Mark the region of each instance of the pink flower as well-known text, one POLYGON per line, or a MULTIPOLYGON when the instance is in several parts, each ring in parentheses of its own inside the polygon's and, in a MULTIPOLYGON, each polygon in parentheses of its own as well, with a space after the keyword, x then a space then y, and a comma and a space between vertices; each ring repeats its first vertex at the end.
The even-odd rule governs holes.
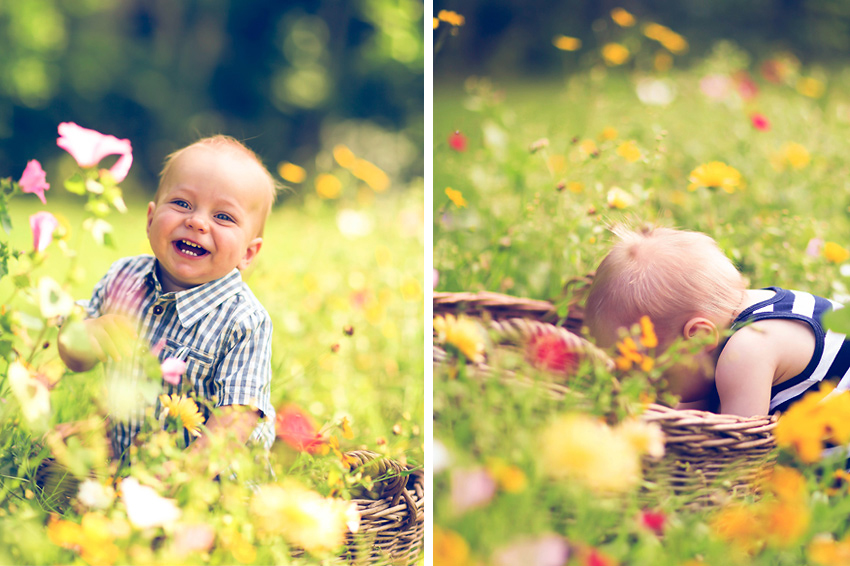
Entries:
POLYGON ((192 524, 178 526, 174 538, 174 547, 178 555, 183 556, 197 552, 205 552, 211 549, 215 540, 215 531, 213 527, 205 524, 192 524))
POLYGON ((33 234, 33 246, 36 252, 42 252, 51 242, 53 237, 53 233, 59 224, 58 220, 49 212, 45 211, 41 211, 32 215, 29 219, 31 230, 33 234))
POLYGON ((732 81, 728 76, 719 74, 712 74, 702 78, 699 83, 700 88, 705 95, 713 99, 722 99, 726 97, 732 85, 732 81))
POLYGON ((439 281, 439 272, 437 269, 433 269, 433 284, 432 289, 436 289, 437 286, 439 281))
POLYGON ((495 495, 497 484, 485 468, 479 466, 478 468, 454 470, 451 475, 451 498, 452 506, 455 512, 462 513, 486 505, 495 495))
POLYGON ((491 559, 491 563, 495 566, 513 566, 519 564, 530 566, 561 566, 567 563, 569 555, 569 544, 562 536, 550 533, 534 537, 522 538, 512 542, 509 545, 496 550, 491 559))
POLYGON ((320 451, 325 441, 310 417, 298 406, 291 404, 278 410, 276 418, 276 435, 296 450, 303 451, 314 454, 320 451))
POLYGON ((80 167, 87 168, 96 166, 101 160, 110 155, 120 155, 119 159, 109 171, 116 182, 121 182, 126 178, 133 161, 131 143, 126 139, 120 140, 113 136, 102 134, 94 130, 83 128, 74 123, 64 122, 58 126, 59 137, 56 144, 70 153, 80 167))
POLYGON ((755 113, 750 116, 752 125, 757 129, 761 131, 766 131, 770 130, 770 122, 763 114, 755 113))
POLYGON ((175 358, 166 358, 161 365, 161 369, 163 376, 163 380, 172 385, 179 385, 187 364, 186 362, 175 358))
POLYGON ((757 85, 747 71, 741 71, 735 74, 736 84, 738 92, 742 99, 746 101, 752 99, 757 95, 759 90, 757 85))
POLYGON ((37 160, 30 160, 27 165, 18 183, 24 193, 33 193, 37 195, 44 205, 46 203, 44 192, 51 187, 46 181, 46 175, 40 164, 37 160))
POLYGON ((819 257, 821 254, 821 249, 823 248, 824 242, 821 238, 813 238, 808 242, 805 254, 811 257, 819 257))
POLYGON ((640 517, 640 522, 642 526, 654 532, 657 536, 661 536, 663 534, 666 517, 664 513, 660 511, 652 511, 646 510, 641 512, 640 517))
POLYGON ((456 151, 461 152, 465 151, 467 146, 467 138, 460 131, 456 131, 448 137, 448 141, 449 145, 452 149, 456 151))
POLYGON ((527 356, 535 367, 558 373, 570 373, 578 367, 579 357, 562 336, 554 333, 543 333, 533 337, 530 341, 527 348, 527 356))

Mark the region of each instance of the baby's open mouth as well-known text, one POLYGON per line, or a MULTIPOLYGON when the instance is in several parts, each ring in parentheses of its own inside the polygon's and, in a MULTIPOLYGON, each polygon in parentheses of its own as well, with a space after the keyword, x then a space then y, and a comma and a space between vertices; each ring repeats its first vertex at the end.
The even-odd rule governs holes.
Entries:
POLYGON ((198 257, 198 256, 202 256, 208 253, 208 251, 199 245, 194 243, 187 240, 177 240, 174 244, 178 251, 187 255, 198 257))

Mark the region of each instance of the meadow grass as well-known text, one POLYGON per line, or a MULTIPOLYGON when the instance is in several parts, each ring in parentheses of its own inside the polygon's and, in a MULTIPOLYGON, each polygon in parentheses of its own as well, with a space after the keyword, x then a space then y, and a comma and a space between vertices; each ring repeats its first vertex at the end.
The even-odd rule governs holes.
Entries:
MULTIPOLYGON (((741 95, 736 87, 737 66, 712 56, 692 67, 656 73, 597 66, 567 76, 540 80, 445 77, 434 82, 434 266, 440 277, 435 291, 492 291, 552 301, 563 309, 571 297, 564 285, 593 271, 613 241, 609 228, 621 222, 633 226, 651 223, 705 232, 714 238, 754 288, 776 285, 847 301, 848 194, 847 183, 850 123, 847 69, 800 69, 798 76, 776 85, 748 70, 758 87, 757 96, 741 95), (688 186, 697 166, 718 160, 738 170, 743 182, 734 191, 688 186), (719 97, 708 96, 700 81, 710 74, 728 78, 728 88, 719 97), (813 97, 802 93, 793 80, 816 73, 822 91, 813 97), (768 128, 754 127, 754 114, 768 118, 768 128), (662 92, 663 104, 645 94, 648 87, 662 92), (824 250, 824 241, 838 245, 836 256, 824 250), (466 141, 453 146, 455 131, 466 141)), ((802 464, 789 449, 779 453, 780 463, 803 477, 800 501, 767 519, 766 503, 743 500, 738 524, 715 508, 695 510, 672 492, 643 498, 637 485, 616 494, 598 492, 578 479, 599 455, 585 445, 560 460, 572 473, 551 469, 552 455, 572 442, 561 415, 600 415, 612 424, 659 397, 650 371, 608 372, 585 367, 564 378, 539 370, 519 355, 505 364, 493 336, 483 341, 492 377, 473 376, 449 338, 446 342, 450 359, 434 366, 435 513, 435 556, 449 564, 508 564, 518 556, 530 557, 528 564, 563 564, 567 546, 571 564, 839 564, 821 550, 835 551, 848 530, 843 518, 850 500, 836 461, 802 464), (498 377, 508 370, 533 379, 541 386, 521 388, 498 377), (555 378, 575 393, 553 401, 545 384, 555 378), (664 526, 654 532, 645 519, 657 511, 664 526), (763 534, 764 523, 771 520, 782 541, 763 534), (554 446, 543 442, 552 427, 561 434, 554 446)), ((624 464, 609 454, 607 470, 624 464)), ((599 452, 613 449, 601 442, 599 452)))

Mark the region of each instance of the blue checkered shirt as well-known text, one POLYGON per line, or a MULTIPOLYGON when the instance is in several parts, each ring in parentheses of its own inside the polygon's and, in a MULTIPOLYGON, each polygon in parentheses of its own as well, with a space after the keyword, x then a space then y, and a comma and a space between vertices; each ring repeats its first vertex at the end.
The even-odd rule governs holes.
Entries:
MULTIPOLYGON (((179 393, 191 383, 193 398, 210 400, 214 406, 239 405, 253 406, 262 411, 263 417, 251 436, 251 441, 261 443, 268 449, 274 441, 274 411, 270 402, 272 324, 269 315, 244 282, 238 268, 218 279, 181 292, 164 293, 156 274, 156 259, 149 254, 121 259, 114 263, 95 287, 90 301, 81 301, 91 318, 111 313, 121 314, 138 321, 137 331, 142 350, 158 351, 159 362, 173 357, 187 363, 180 386, 173 386, 163 380, 161 391, 157 383, 153 392, 138 350, 132 359, 106 363, 108 406, 112 414, 112 445, 116 457, 125 453, 140 429, 147 406, 157 402, 154 397, 160 393, 179 393), (142 388, 138 383, 147 383, 147 389, 142 388)), ((206 421, 210 410, 199 402, 206 421)))

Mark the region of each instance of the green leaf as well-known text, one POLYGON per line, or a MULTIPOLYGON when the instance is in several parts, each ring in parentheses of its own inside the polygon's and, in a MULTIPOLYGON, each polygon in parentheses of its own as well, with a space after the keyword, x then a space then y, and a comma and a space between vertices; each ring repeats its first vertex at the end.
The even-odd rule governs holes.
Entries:
POLYGON ((823 316, 822 323, 825 329, 831 330, 838 333, 850 335, 850 308, 841 308, 841 309, 830 311, 823 316))
POLYGON ((78 172, 65 181, 64 185, 66 189, 73 194, 82 195, 86 194, 86 187, 85 180, 82 175, 78 172))
POLYGON ((7 204, 4 199, 0 199, 0 223, 7 234, 11 232, 12 228, 12 224, 10 216, 7 209, 7 204))

